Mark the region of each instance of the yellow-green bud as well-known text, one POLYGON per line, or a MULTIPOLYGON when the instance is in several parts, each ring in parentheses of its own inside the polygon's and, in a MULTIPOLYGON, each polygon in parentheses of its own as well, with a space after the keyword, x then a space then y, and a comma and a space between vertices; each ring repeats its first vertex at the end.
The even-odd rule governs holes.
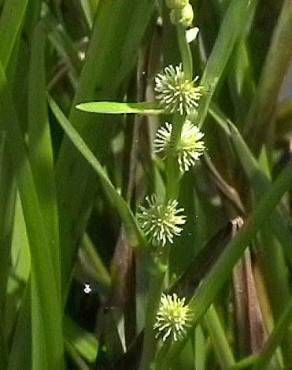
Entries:
POLYGON ((180 9, 185 7, 189 2, 189 0, 166 0, 166 6, 170 9, 180 9))
POLYGON ((194 16, 193 10, 191 5, 189 4, 187 4, 184 8, 180 9, 173 9, 170 14, 170 17, 172 24, 176 25, 181 24, 182 26, 187 27, 191 26, 194 16))

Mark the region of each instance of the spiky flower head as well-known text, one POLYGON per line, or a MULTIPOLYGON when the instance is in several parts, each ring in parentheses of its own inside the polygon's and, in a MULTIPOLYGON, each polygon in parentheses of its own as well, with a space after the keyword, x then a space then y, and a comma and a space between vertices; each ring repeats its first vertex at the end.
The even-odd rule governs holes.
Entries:
POLYGON ((180 299, 176 294, 170 295, 162 294, 160 305, 159 309, 156 316, 156 321, 153 328, 157 331, 156 338, 160 337, 164 342, 168 338, 172 339, 175 341, 182 339, 186 333, 188 327, 190 327, 191 317, 191 311, 189 307, 185 303, 185 298, 180 299))
POLYGON ((198 75, 192 82, 185 78, 185 74, 182 68, 182 64, 175 67, 171 65, 166 67, 163 73, 159 73, 155 78, 155 87, 154 89, 157 94, 156 97, 162 107, 169 113, 174 113, 178 112, 180 115, 189 114, 194 110, 198 108, 200 98, 201 98, 203 89, 202 86, 196 86, 196 82, 198 79, 198 75))
POLYGON ((140 206, 138 211, 137 218, 141 228, 144 232, 150 242, 155 246, 165 246, 168 242, 172 244, 174 236, 180 235, 182 231, 182 226, 186 221, 186 217, 181 214, 184 210, 183 208, 178 208, 178 204, 177 200, 170 200, 165 204, 158 203, 156 196, 153 195, 149 197, 146 197, 147 207, 140 206))
MULTIPOLYGON (((193 125, 190 120, 186 120, 183 126, 181 136, 176 146, 176 150, 179 167, 181 172, 185 172, 189 170, 202 155, 205 149, 204 141, 202 139, 204 135, 197 126, 193 125)), ((157 132, 156 137, 154 141, 154 150, 157 154, 161 152, 164 158, 166 157, 168 152, 172 150, 171 136, 172 130, 172 126, 170 123, 166 122, 164 127, 159 128, 157 132)))

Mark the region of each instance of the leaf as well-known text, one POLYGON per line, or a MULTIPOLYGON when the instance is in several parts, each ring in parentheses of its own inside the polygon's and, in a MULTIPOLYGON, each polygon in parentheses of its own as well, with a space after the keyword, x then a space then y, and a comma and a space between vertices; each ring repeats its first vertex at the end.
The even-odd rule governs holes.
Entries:
POLYGON ((286 302, 284 311, 275 326, 262 351, 252 370, 259 370, 266 369, 273 355, 282 342, 283 338, 291 324, 292 318, 292 298, 290 298, 288 302, 286 302))
MULTIPOLYGON (((45 33, 42 23, 39 23, 34 30, 32 41, 29 71, 28 119, 29 126, 28 133, 29 156, 31 163, 34 179, 36 186, 40 205, 50 245, 50 250, 52 254, 56 279, 59 286, 61 281, 60 277, 61 273, 60 264, 59 237, 59 230, 57 208, 57 202, 55 185, 53 155, 50 130, 47 107, 46 79, 45 68, 45 33)), ((61 298, 61 289, 60 285, 57 293, 61 298)))
MULTIPOLYGON (((271 181, 268 176, 264 173, 247 145, 243 139, 239 131, 231 121, 225 118, 215 105, 212 105, 210 112, 215 120, 230 138, 234 144, 234 149, 249 181, 258 199, 262 196, 263 193, 269 189, 271 185, 271 181)), ((281 207, 281 203, 271 216, 272 218, 271 226, 278 239, 281 243, 288 261, 292 266, 292 252, 291 245, 292 235, 290 218, 285 207, 281 207)))
POLYGON ((24 141, 13 102, 12 96, 1 62, 0 64, 0 128, 6 130, 7 135, 8 147, 12 161, 14 173, 19 191, 27 232, 30 247, 31 257, 31 309, 32 331, 32 369, 36 370, 63 369, 63 364, 62 308, 62 305, 56 293, 58 290, 54 272, 51 253, 39 203, 37 191, 34 183, 32 171, 28 158, 24 141), (53 337, 50 333, 54 333, 53 337))
MULTIPOLYGON (((140 47, 146 28, 151 20, 155 2, 154 0, 126 0, 122 1, 109 0, 98 2, 98 6, 89 45, 70 113, 69 120, 74 127, 78 127, 78 131, 91 150, 96 154, 101 162, 108 158, 109 144, 113 131, 116 127, 112 122, 112 116, 107 117, 85 114, 75 108, 76 104, 94 99, 101 100, 115 100, 124 94, 127 87, 131 72, 135 67, 140 47)), ((65 137, 59 154, 56 169, 58 196, 60 207, 60 234, 64 264, 62 268, 64 287, 69 281, 78 242, 83 235, 90 209, 96 189, 93 172, 90 167, 86 165, 84 160, 69 138, 65 137)))
POLYGON ((127 103, 101 101, 99 102, 91 102, 78 104, 76 107, 78 109, 87 112, 99 113, 110 114, 136 114, 153 115, 157 115, 165 113, 163 110, 158 108, 158 104, 150 102, 132 103, 127 102, 127 103))
POLYGON ((197 121, 199 126, 203 126, 212 97, 221 78, 225 68, 231 56, 237 41, 241 37, 242 37, 250 20, 249 16, 253 14, 253 10, 257 3, 257 0, 245 1, 247 0, 233 0, 230 4, 227 10, 222 23, 215 43, 210 56, 208 59, 204 73, 201 80, 201 84, 206 87, 207 92, 203 98, 199 108, 197 121))
POLYGON ((64 324, 64 328, 65 340, 69 342, 82 357, 88 362, 92 364, 95 362, 99 347, 98 342, 94 335, 86 331, 77 325, 72 319, 65 315, 64 324))
POLYGON ((10 61, 11 56, 22 26, 28 2, 28 0, 6 0, 5 3, 4 8, 1 14, 0 23, 0 59, 2 62, 2 64, 5 71, 10 61))
POLYGON ((117 210, 124 223, 127 236, 132 247, 136 247, 146 245, 146 243, 133 214, 126 202, 114 187, 100 163, 71 124, 51 97, 49 99, 49 103, 51 108, 59 123, 78 150, 85 158, 95 171, 99 177, 105 191, 113 205, 117 210))

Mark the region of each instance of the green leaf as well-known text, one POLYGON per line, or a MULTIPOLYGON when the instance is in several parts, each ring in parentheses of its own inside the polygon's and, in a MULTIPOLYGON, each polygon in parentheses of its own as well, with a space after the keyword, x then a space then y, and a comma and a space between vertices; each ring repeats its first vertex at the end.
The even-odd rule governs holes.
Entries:
MULTIPOLYGON (((78 131, 91 150, 96 154, 101 162, 108 158, 109 150, 109 141, 116 126, 110 121, 114 118, 87 114, 75 109, 77 103, 94 100, 116 100, 126 92, 131 71, 135 68, 139 50, 144 34, 153 13, 155 0, 126 0, 122 1, 108 0, 98 2, 98 7, 88 49, 69 117, 70 121, 74 127, 78 127, 78 131)), ((77 246, 79 241, 83 235, 89 213, 96 190, 93 171, 86 163, 69 138, 65 137, 59 154, 56 168, 58 195, 60 207, 60 234, 63 254, 62 261, 63 285, 67 285, 70 277, 77 246)))
POLYGON ((5 323, 4 327, 5 331, 5 335, 8 339, 12 334, 15 326, 16 319, 18 314, 17 309, 22 301, 27 282, 28 282, 31 270, 31 258, 29 248, 29 243, 27 237, 26 227, 20 200, 19 195, 17 195, 15 206, 15 212, 11 250, 10 262, 11 266, 11 271, 8 279, 6 292, 7 296, 5 311, 5 323))
POLYGON ((266 56, 265 64, 262 70, 259 84, 257 88, 257 92, 251 105, 247 118, 245 129, 245 134, 248 136, 249 142, 254 149, 259 152, 264 142, 272 124, 275 111, 283 81, 291 64, 292 50, 291 46, 292 38, 292 9, 290 0, 284 0, 281 12, 270 43, 270 48, 266 56))
POLYGON ((0 59, 2 62, 2 64, 5 71, 10 61, 11 56, 22 26, 26 10, 28 4, 28 0, 7 0, 2 11, 0 21, 0 59))
MULTIPOLYGON (((232 122, 224 117, 221 112, 219 112, 218 108, 212 105, 210 112, 215 120, 230 138, 234 144, 234 149, 238 156, 238 158, 253 189, 258 200, 266 190, 270 189, 271 181, 267 175, 262 170, 238 130, 232 122)), ((292 266, 292 252, 291 245, 292 235, 290 218, 285 207, 281 207, 281 203, 278 208, 273 212, 271 226, 278 239, 281 243, 288 261, 292 266)))
POLYGON ((222 23, 215 43, 210 56, 208 60, 201 80, 201 84, 206 87, 207 91, 203 98, 199 108, 197 121, 200 127, 203 125, 208 111, 208 108, 219 81, 231 56, 237 41, 243 36, 250 21, 250 15, 253 15, 253 10, 257 3, 257 0, 245 1, 247 0, 233 0, 230 4, 227 10, 222 23))
POLYGON ((164 111, 158 108, 158 104, 150 102, 132 103, 127 102, 127 103, 100 101, 102 102, 91 102, 78 104, 76 107, 78 109, 87 112, 99 113, 110 114, 135 114, 154 115, 158 115, 164 113, 164 111))
POLYGON ((59 229, 57 209, 57 202, 55 185, 53 155, 50 130, 47 107, 46 79, 45 68, 45 32, 41 23, 36 26, 33 34, 29 72, 28 120, 29 125, 28 134, 29 156, 31 163, 34 179, 36 186, 40 205, 44 221, 46 228, 54 265, 54 272, 56 276, 56 281, 58 285, 58 290, 57 294, 61 297, 61 288, 60 286, 61 280, 59 242, 59 229))
POLYGON ((282 340, 288 329, 291 324, 292 318, 292 298, 290 298, 288 302, 285 302, 285 308, 283 313, 279 319, 277 323, 269 337, 262 351, 252 370, 259 370, 266 369, 271 359, 277 348, 281 344, 282 340))
POLYGON ((105 191, 113 205, 117 210, 122 220, 123 220, 129 241, 132 247, 136 247, 146 245, 146 243, 133 214, 126 202, 114 187, 100 163, 71 124, 51 97, 49 99, 49 103, 52 110, 58 121, 72 142, 96 172, 102 184, 105 191))
POLYGON ((44 225, 36 188, 34 183, 32 171, 28 158, 24 141, 13 102, 12 96, 1 62, 0 65, 0 129, 6 130, 9 151, 12 160, 14 173, 19 191, 29 241, 31 256, 31 303, 32 337, 32 370, 38 370, 63 369, 63 364, 62 308, 62 305, 56 293, 58 290, 45 225, 44 225), (54 333, 53 337, 50 333, 54 333))
POLYGON ((95 362, 99 347, 98 342, 94 335, 86 331, 77 325, 73 320, 66 316, 64 320, 64 328, 65 340, 69 342, 82 357, 88 362, 92 364, 95 362))

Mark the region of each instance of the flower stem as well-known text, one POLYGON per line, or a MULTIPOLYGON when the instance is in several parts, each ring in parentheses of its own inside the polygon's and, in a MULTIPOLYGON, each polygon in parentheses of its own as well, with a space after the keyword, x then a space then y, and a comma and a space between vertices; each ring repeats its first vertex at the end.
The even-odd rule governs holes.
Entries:
POLYGON ((166 189, 166 200, 173 199, 177 199, 179 191, 179 186, 180 174, 176 151, 177 145, 180 139, 185 116, 175 115, 173 121, 171 136, 170 143, 170 150, 168 154, 166 165, 167 182, 166 189))
POLYGON ((151 269, 150 274, 149 289, 147 305, 146 320, 144 332, 143 351, 140 365, 139 370, 149 370, 154 360, 156 347, 156 343, 154 331, 153 327, 155 322, 156 316, 159 306, 165 273, 167 268, 166 265, 168 258, 168 249, 169 248, 165 247, 165 251, 158 261, 158 259, 154 260, 151 269))
POLYGON ((189 45, 186 39, 186 32, 183 26, 181 25, 177 25, 177 37, 181 56, 183 64, 183 68, 185 75, 186 79, 190 81, 192 80, 193 72, 193 64, 191 50, 189 45))

